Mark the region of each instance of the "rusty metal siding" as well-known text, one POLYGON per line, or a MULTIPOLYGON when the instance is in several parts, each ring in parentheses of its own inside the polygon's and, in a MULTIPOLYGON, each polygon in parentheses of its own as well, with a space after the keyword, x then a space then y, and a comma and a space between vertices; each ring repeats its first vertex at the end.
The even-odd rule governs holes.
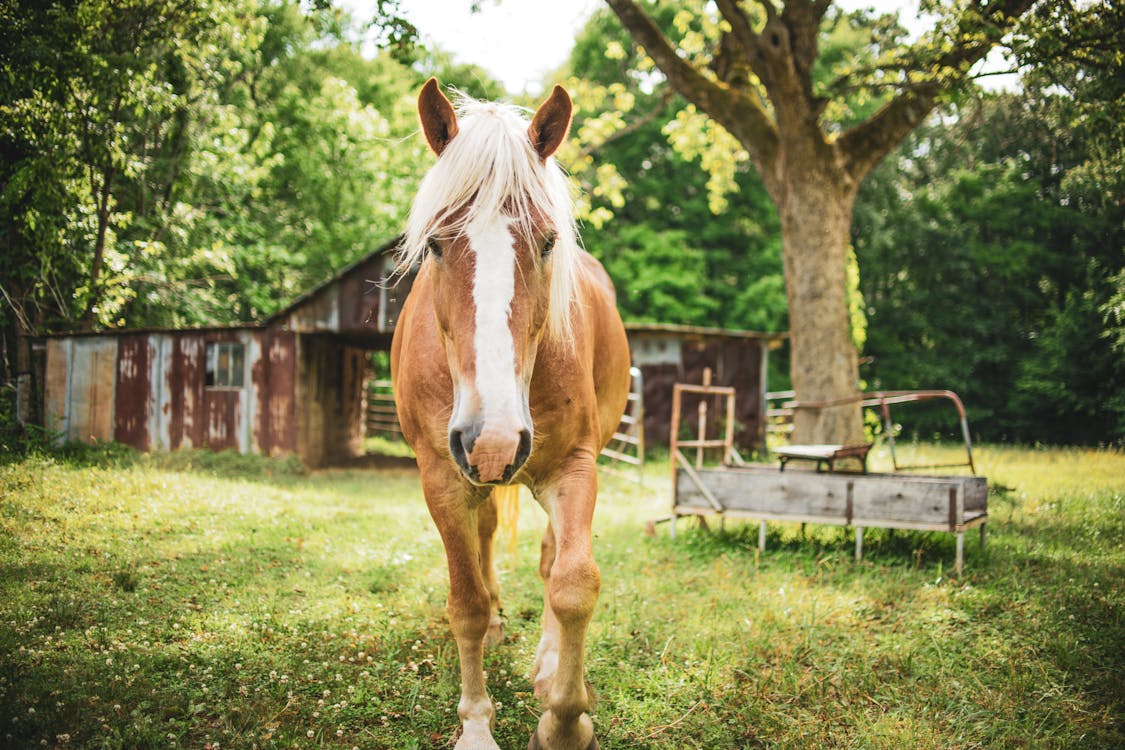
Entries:
POLYGON ((339 387, 334 394, 336 418, 336 432, 333 443, 333 458, 354 458, 363 455, 366 430, 366 401, 365 386, 367 379, 367 352, 362 349, 348 346, 341 353, 341 377, 339 387))
POLYGON ((149 336, 142 334, 132 334, 118 337, 116 372, 117 378, 114 415, 114 440, 141 450, 149 450, 151 442, 149 425, 154 403, 151 379, 151 364, 155 357, 152 342, 149 336))
POLYGON ((172 335, 169 349, 168 366, 165 372, 165 379, 168 395, 168 446, 170 450, 205 446, 204 382, 205 370, 205 343, 202 334, 182 333, 172 335))
POLYGON ((302 335, 298 337, 297 354, 297 451, 310 466, 317 466, 361 454, 365 427, 365 413, 363 407, 363 390, 366 374, 366 350, 346 345, 340 338, 320 335, 302 335))
POLYGON ((222 389, 206 388, 204 397, 205 433, 203 444, 212 449, 219 450, 227 449, 240 450, 240 437, 242 426, 242 405, 241 392, 233 389, 222 389))
POLYGON ((65 362, 58 369, 49 363, 48 368, 56 379, 54 389, 58 388, 57 378, 61 375, 64 379, 62 386, 62 404, 57 396, 51 400, 48 413, 57 419, 61 439, 68 441, 108 441, 113 439, 113 423, 116 359, 116 340, 112 338, 90 337, 69 337, 59 342, 65 351, 65 362))
POLYGON ((297 450, 295 409, 296 367, 296 336, 291 332, 272 328, 255 336, 255 353, 249 381, 252 385, 254 406, 254 428, 251 435, 252 449, 266 455, 279 455, 297 450))
POLYGON ((289 319, 289 327, 293 330, 300 332, 324 331, 335 332, 339 330, 339 307, 338 303, 340 286, 337 282, 321 290, 299 307, 294 310, 289 319))
POLYGON ((297 364, 295 334, 276 327, 271 329, 248 328, 141 332, 49 338, 45 371, 45 405, 48 425, 64 440, 116 440, 143 450, 171 450, 206 447, 277 455, 297 450, 296 402, 297 364), (207 345, 227 342, 243 344, 242 385, 207 386, 207 345))
POLYGON ((280 320, 287 329, 300 333, 328 332, 360 337, 391 333, 406 296, 413 282, 414 274, 394 276, 394 262, 392 256, 381 254, 366 258, 288 309, 280 320))
POLYGON ((337 285, 339 289, 338 301, 339 307, 339 330, 343 332, 377 332, 379 324, 380 285, 383 280, 385 256, 370 257, 358 265, 340 279, 337 285))
POLYGON ((67 428, 66 421, 67 416, 68 384, 70 341, 66 339, 48 339, 47 344, 44 399, 45 427, 49 430, 57 430, 64 434, 67 428))
POLYGON ((171 432, 172 396, 168 381, 172 366, 172 356, 174 349, 175 337, 168 332, 153 335, 154 349, 153 365, 150 380, 153 391, 153 412, 150 430, 151 449, 172 450, 171 432))
MULTIPOLYGON (((202 426, 199 444, 218 450, 228 449, 246 453, 249 448, 249 434, 250 422, 247 411, 250 400, 244 396, 245 387, 208 386, 205 382, 206 368, 206 345, 220 343, 241 343, 249 354, 249 331, 232 330, 207 333, 199 337, 199 347, 202 354, 197 365, 199 381, 202 385, 202 426)), ((243 359, 243 384, 250 382, 249 356, 243 359)))

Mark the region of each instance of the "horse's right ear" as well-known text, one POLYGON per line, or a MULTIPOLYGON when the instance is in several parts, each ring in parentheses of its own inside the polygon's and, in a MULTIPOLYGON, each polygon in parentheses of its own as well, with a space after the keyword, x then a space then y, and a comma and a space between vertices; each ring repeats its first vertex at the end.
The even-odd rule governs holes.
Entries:
POLYGON ((441 91, 436 78, 431 77, 423 87, 419 95, 418 103, 419 115, 423 131, 430 146, 434 153, 440 156, 449 143, 458 133, 457 119, 452 105, 441 91))

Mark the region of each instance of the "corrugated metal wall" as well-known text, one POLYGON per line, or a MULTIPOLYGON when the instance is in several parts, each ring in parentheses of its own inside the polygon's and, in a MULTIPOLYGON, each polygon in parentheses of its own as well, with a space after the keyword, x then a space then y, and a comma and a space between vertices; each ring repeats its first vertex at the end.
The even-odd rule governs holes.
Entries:
POLYGON ((388 348, 394 326, 414 277, 410 274, 386 283, 393 270, 392 241, 270 318, 264 326, 52 337, 48 340, 45 397, 48 421, 67 440, 116 440, 146 451, 206 447, 272 455, 297 452, 311 465, 362 454, 365 429, 365 383, 368 351, 388 348), (207 346, 225 343, 241 343, 244 357, 241 385, 207 385, 207 346))
POLYGON ((301 407, 297 413, 297 450, 307 463, 313 466, 362 455, 365 432, 365 388, 367 351, 362 348, 351 346, 336 338, 322 335, 303 335, 299 337, 296 398, 301 407))
POLYGON ((59 431, 63 441, 108 441, 114 438, 114 416, 116 355, 117 343, 113 338, 87 337, 83 338, 51 339, 48 343, 48 361, 45 398, 48 429, 59 431))
POLYGON ((294 334, 279 330, 228 329, 197 332, 189 331, 53 338, 48 341, 46 391, 45 396, 49 426, 60 431, 62 440, 115 440, 142 450, 206 447, 276 455, 296 450, 294 398, 296 363, 294 334), (240 385, 206 385, 206 345, 221 343, 241 344, 244 352, 240 385))

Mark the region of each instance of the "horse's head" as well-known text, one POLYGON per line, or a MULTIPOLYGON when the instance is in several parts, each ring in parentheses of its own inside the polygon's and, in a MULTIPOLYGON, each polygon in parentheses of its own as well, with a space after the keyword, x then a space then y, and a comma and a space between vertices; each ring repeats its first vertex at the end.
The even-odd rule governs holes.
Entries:
POLYGON ((403 260, 428 263, 433 286, 434 312, 453 382, 453 411, 448 423, 449 453, 464 475, 476 484, 508 483, 528 459, 533 445, 533 427, 529 405, 529 388, 539 342, 549 330, 559 335, 566 327, 577 246, 567 182, 551 157, 567 136, 572 112, 570 97, 558 86, 529 122, 514 107, 464 100, 457 113, 432 78, 420 92, 419 111, 423 131, 438 160, 420 187, 411 212, 403 247, 403 260))

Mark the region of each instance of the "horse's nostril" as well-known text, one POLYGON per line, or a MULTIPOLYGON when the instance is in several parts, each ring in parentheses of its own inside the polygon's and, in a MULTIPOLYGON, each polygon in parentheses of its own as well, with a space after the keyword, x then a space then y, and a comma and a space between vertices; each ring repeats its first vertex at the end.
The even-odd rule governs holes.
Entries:
POLYGON ((467 464, 467 456, 470 451, 465 450, 463 436, 463 431, 454 429, 449 432, 449 446, 450 452, 455 461, 463 467, 467 464))
POLYGON ((460 439, 463 450, 466 455, 472 455, 476 443, 477 433, 471 430, 460 433, 460 439))
POLYGON ((532 436, 530 430, 524 429, 519 432, 519 442, 512 466, 516 469, 520 468, 526 461, 530 454, 532 446, 532 436))
POLYGON ((466 428, 451 428, 449 432, 449 450, 454 461, 463 471, 470 475, 473 473, 469 458, 472 454, 480 434, 480 429, 470 425, 466 428))

